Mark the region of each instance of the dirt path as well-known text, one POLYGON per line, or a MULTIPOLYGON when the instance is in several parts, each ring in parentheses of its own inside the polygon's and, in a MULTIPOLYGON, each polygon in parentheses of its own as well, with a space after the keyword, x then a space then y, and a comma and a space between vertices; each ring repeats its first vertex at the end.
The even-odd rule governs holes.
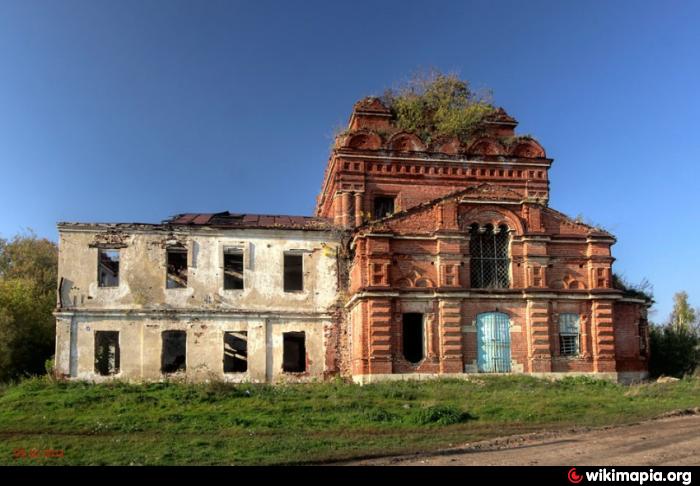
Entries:
POLYGON ((598 465, 602 466, 643 465, 653 466, 664 465, 700 465, 700 414, 663 418, 632 425, 579 432, 549 433, 532 434, 470 443, 454 448, 433 453, 358 461, 350 463, 354 465, 558 465, 573 466, 598 465))

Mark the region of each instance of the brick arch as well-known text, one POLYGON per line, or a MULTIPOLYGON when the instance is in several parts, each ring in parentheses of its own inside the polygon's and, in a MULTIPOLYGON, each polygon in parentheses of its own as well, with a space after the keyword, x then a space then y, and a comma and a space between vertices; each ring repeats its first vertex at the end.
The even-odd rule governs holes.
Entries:
POLYGON ((572 277, 571 275, 567 274, 564 278, 552 282, 551 287, 552 288, 560 290, 582 290, 586 289, 585 283, 577 278, 572 277))
POLYGON ((474 314, 474 320, 476 320, 479 315, 494 313, 498 313, 503 314, 508 317, 511 326, 513 326, 516 318, 519 317, 516 313, 509 309, 505 309, 501 308, 498 304, 494 304, 494 306, 487 310, 480 310, 474 314))
POLYGON ((428 278, 422 277, 417 279, 414 283, 414 287, 419 288, 431 288, 435 287, 435 286, 432 280, 428 278))
POLYGON ((419 269, 414 266, 412 266, 409 271, 398 279, 395 284, 397 287, 408 288, 434 288, 435 284, 433 280, 428 277, 419 269))
POLYGON ((566 275, 562 281, 565 289, 570 289, 574 290, 585 289, 586 287, 584 283, 576 278, 570 275, 566 275))
POLYGON ((461 150, 461 145, 459 139, 455 137, 447 137, 438 139, 432 146, 432 151, 450 155, 454 155, 458 154, 461 150))
POLYGON ((467 150, 468 153, 486 156, 492 156, 505 155, 506 151, 502 144, 495 139, 484 137, 477 140, 470 145, 467 150))
POLYGON ((541 158, 545 157, 545 152, 543 147, 539 143, 534 140, 525 140, 517 143, 510 149, 510 154, 517 157, 532 158, 541 158))
POLYGON ((349 148, 371 150, 377 150, 381 148, 382 144, 382 139, 378 134, 368 131, 363 131, 348 136, 344 141, 343 146, 349 148))
POLYGON ((475 223, 480 226, 484 226, 490 224, 497 228, 503 224, 510 230, 519 235, 524 234, 524 227, 523 222, 520 217, 510 210, 505 208, 494 206, 486 206, 484 207, 474 207, 464 211, 460 211, 459 224, 461 230, 468 231, 471 225, 475 223))
POLYGON ((402 152, 421 152, 426 150, 426 146, 419 137, 414 134, 405 132, 400 132, 390 138, 387 144, 390 149, 402 152))

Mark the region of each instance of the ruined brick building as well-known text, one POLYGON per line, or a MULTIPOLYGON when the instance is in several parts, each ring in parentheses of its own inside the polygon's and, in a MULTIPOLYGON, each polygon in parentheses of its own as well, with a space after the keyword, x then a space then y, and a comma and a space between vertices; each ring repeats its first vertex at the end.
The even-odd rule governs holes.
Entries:
POLYGON ((140 380, 180 376, 190 380, 265 381, 270 382, 316 380, 340 374, 361 383, 384 379, 478 373, 589 374, 627 381, 646 376, 648 346, 647 301, 613 288, 611 247, 616 240, 608 232, 584 224, 548 207, 550 158, 534 138, 515 136, 516 121, 501 109, 490 115, 472 141, 438 138, 428 142, 397 128, 391 111, 374 97, 356 103, 347 131, 337 137, 326 170, 314 217, 275 216, 223 213, 178 215, 160 224, 110 224, 60 223, 59 290, 56 354, 57 371, 67 378, 98 380, 117 378, 140 380))

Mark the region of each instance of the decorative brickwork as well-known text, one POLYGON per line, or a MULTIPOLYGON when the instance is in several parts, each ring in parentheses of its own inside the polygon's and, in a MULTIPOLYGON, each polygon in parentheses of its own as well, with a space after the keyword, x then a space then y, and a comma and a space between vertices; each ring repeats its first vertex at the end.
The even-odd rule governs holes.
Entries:
POLYGON ((647 302, 624 298, 621 292, 612 288, 612 234, 584 224, 548 207, 549 195, 548 171, 552 163, 537 140, 515 136, 516 121, 500 108, 487 122, 474 140, 463 143, 455 139, 440 139, 427 143, 415 135, 395 128, 391 111, 374 97, 356 103, 347 131, 336 139, 317 202, 316 216, 328 218, 352 233, 349 292, 347 307, 352 318, 353 375, 475 372, 488 357, 488 329, 478 328, 479 315, 492 312, 505 313, 509 321, 511 372, 549 373, 554 372, 644 372, 647 367, 644 345, 647 302), (402 355, 401 315, 406 312, 423 313, 425 352, 420 363, 408 363, 402 355), (564 342, 560 336, 559 313, 566 313, 579 327, 569 328, 564 342), (392 208, 393 214, 377 214, 376 208, 392 208))
POLYGON ((308 381, 342 375, 359 381, 469 373, 530 373, 535 374, 596 373, 600 376, 641 378, 647 370, 648 349, 647 301, 629 297, 613 287, 611 247, 616 239, 608 232, 583 224, 549 207, 549 169, 552 163, 537 140, 514 135, 517 122, 502 109, 496 110, 475 131, 471 141, 439 136, 427 140, 397 128, 391 111, 374 97, 357 102, 345 132, 337 137, 328 162, 314 217, 228 213, 184 213, 156 225, 66 223, 59 225, 60 237, 56 368, 59 375, 79 379, 162 379, 174 370, 189 380, 266 381, 308 381), (178 369, 166 371, 161 364, 162 333, 184 333, 182 352, 173 353, 178 369), (120 356, 95 372, 95 342, 99 352, 120 356), (235 346, 225 352, 222 337, 236 334, 235 346), (227 366, 223 358, 244 348, 246 352, 227 366), (95 331, 108 333, 97 339, 95 331))

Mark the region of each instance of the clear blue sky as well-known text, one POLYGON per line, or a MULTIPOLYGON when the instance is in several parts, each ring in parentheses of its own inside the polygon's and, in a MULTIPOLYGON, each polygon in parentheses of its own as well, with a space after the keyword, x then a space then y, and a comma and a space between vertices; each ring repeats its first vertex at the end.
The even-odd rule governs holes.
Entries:
POLYGON ((653 283, 658 304, 655 320, 666 319, 674 291, 686 288, 694 304, 700 304, 698 241, 700 237, 697 167, 700 162, 700 2, 658 1, 453 1, 352 1, 57 1, 0 1, 0 236, 7 237, 31 227, 40 235, 56 239, 56 221, 157 222, 177 212, 212 211, 311 214, 335 127, 345 124, 353 103, 364 95, 377 94, 424 66, 456 72, 476 86, 493 88, 494 101, 520 120, 519 132, 536 135, 553 159, 551 206, 607 227, 617 235, 615 269, 634 283, 646 277, 653 283))

